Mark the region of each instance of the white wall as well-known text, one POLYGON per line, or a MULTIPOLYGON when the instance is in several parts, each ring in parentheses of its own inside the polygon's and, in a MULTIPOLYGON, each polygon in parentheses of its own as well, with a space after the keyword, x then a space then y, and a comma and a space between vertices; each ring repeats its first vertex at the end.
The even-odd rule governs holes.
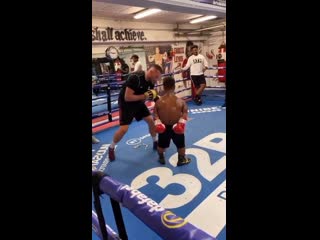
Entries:
MULTIPOLYGON (((217 64, 216 54, 218 53, 218 49, 219 47, 223 42, 226 43, 226 32, 218 31, 220 32, 213 32, 212 34, 204 44, 204 48, 203 55, 206 56, 206 53, 212 55, 211 50, 214 54, 214 55, 211 60, 207 57, 208 62, 210 66, 214 65, 218 65, 217 64)), ((220 82, 215 79, 216 80, 211 79, 207 79, 207 85, 212 87, 219 86, 225 86, 225 83, 220 82)), ((219 71, 215 70, 210 70, 206 72, 206 73, 210 75, 217 75, 219 71)), ((226 61, 226 54, 224 54, 223 57, 226 61)))
MULTIPOLYGON (((211 50, 217 55, 218 49, 223 39, 222 32, 215 32, 210 37, 206 36, 200 37, 175 37, 174 34, 173 29, 178 27, 174 24, 150 23, 146 22, 140 22, 118 21, 94 17, 92 20, 92 26, 102 28, 111 27, 115 29, 130 29, 144 31, 148 41, 146 42, 142 41, 138 42, 123 42, 115 41, 100 43, 93 43, 92 48, 92 57, 104 57, 106 48, 110 46, 114 46, 118 48, 122 46, 130 46, 135 48, 126 49, 126 52, 120 52, 122 59, 123 57, 130 66, 129 57, 134 53, 141 54, 140 59, 144 67, 146 61, 144 57, 143 48, 147 46, 153 46, 170 45, 174 48, 179 47, 185 47, 187 41, 190 40, 201 47, 202 53, 206 58, 207 53, 210 54, 211 50)), ((207 85, 212 87, 217 86, 223 86, 224 84, 212 79, 207 79, 207 85)), ((201 27, 198 25, 184 24, 186 25, 180 25, 179 28, 192 29, 197 29, 201 27)), ((207 58, 210 66, 218 64, 214 56, 212 59, 207 58)), ((206 72, 206 75, 213 75, 217 74, 217 70, 211 70, 206 72)), ((181 82, 177 84, 177 90, 184 89, 185 85, 181 82)), ((177 94, 181 97, 187 95, 191 95, 191 91, 186 91, 181 94, 177 94)), ((182 79, 181 73, 174 76, 177 81, 182 79)), ((172 67, 172 72, 179 63, 173 62, 172 67)), ((190 80, 186 86, 190 87, 190 80)))
MULTIPOLYGON (((107 25, 120 29, 129 28, 138 29, 151 30, 172 29, 176 27, 176 24, 153 23, 143 22, 120 21, 116 20, 104 19, 106 18, 93 17, 92 20, 92 26, 105 27, 107 25)), ((178 27, 185 28, 192 28, 197 29, 201 25, 195 24, 182 24, 178 27)))
MULTIPOLYGON (((139 22, 121 21, 111 20, 100 18, 93 17, 92 22, 92 26, 102 28, 111 27, 118 30, 131 29, 139 31, 140 30, 144 31, 147 39, 146 41, 134 42, 135 41, 127 42, 120 42, 115 40, 103 43, 97 43, 93 42, 92 52, 95 57, 99 54, 103 54, 107 46, 114 45, 114 44, 121 45, 126 45, 130 44, 139 46, 144 45, 150 45, 156 42, 160 43, 162 42, 164 43, 185 42, 189 40, 194 41, 202 40, 203 41, 207 40, 207 37, 176 37, 172 30, 177 27, 175 24, 163 24, 157 23, 139 22)), ((199 25, 186 24, 182 25, 179 25, 179 28, 196 29, 200 27, 199 25)))

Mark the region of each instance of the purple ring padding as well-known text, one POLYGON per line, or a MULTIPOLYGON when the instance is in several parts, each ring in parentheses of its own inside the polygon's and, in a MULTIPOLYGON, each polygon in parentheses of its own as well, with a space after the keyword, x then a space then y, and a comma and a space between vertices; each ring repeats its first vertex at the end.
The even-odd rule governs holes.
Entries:
POLYGON ((101 191, 108 195, 113 199, 121 203, 123 207, 125 207, 130 210, 133 214, 143 222, 151 229, 164 239, 169 240, 215 240, 215 238, 204 232, 180 217, 158 205, 156 202, 139 191, 131 188, 130 186, 123 184, 107 176, 105 176, 100 182, 99 187, 101 191))

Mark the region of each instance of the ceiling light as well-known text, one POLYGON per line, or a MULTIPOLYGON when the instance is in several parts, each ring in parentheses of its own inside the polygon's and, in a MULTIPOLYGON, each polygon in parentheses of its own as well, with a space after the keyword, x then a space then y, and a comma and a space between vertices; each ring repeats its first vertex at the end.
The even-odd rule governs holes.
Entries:
POLYGON ((202 15, 196 15, 192 14, 192 16, 188 17, 187 20, 191 20, 197 18, 204 16, 202 15))
POLYGON ((161 9, 149 9, 145 10, 136 14, 134 17, 134 19, 140 19, 153 14, 157 13, 161 11, 161 9))
POLYGON ((224 27, 226 26, 224 25, 216 25, 218 26, 214 26, 200 29, 194 30, 197 31, 204 31, 217 28, 224 27))
POLYGON ((217 16, 213 16, 213 15, 211 16, 206 16, 194 19, 189 22, 192 24, 193 24, 206 21, 209 20, 217 18, 217 16))

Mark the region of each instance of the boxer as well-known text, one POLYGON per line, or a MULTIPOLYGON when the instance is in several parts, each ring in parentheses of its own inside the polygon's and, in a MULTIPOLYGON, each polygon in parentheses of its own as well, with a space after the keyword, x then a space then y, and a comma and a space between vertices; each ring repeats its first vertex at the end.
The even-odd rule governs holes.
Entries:
POLYGON ((156 131, 158 134, 158 147, 159 161, 161 164, 165 164, 165 159, 164 155, 165 149, 169 147, 171 138, 177 148, 178 154, 178 160, 177 165, 179 166, 184 165, 190 163, 191 159, 187 158, 185 154, 185 135, 184 137, 185 126, 187 119, 187 114, 188 110, 187 105, 184 100, 180 99, 175 96, 175 82, 174 78, 170 77, 166 77, 163 79, 164 95, 155 103, 154 114, 156 131))
POLYGON ((113 137, 113 141, 110 145, 108 150, 109 160, 111 161, 115 160, 115 145, 121 140, 128 130, 129 126, 134 118, 138 121, 142 120, 146 121, 149 127, 149 131, 154 141, 153 145, 153 149, 156 150, 157 148, 157 142, 155 128, 153 119, 145 103, 146 100, 152 100, 156 101, 159 98, 157 93, 154 89, 154 85, 161 77, 162 72, 162 68, 158 65, 151 65, 149 69, 145 72, 143 71, 131 73, 121 89, 118 100, 119 106, 119 116, 120 126, 116 133, 115 133, 113 137))

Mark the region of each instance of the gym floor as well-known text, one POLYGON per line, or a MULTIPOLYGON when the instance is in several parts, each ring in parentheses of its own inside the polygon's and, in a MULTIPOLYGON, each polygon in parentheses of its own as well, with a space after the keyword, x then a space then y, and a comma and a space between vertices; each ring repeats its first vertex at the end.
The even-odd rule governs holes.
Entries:
MULTIPOLYGON (((152 148, 152 139, 149 134, 147 124, 143 121, 138 122, 134 121, 130 127, 128 132, 117 146, 116 151, 116 160, 110 163, 107 155, 107 149, 117 128, 116 126, 95 134, 101 143, 92 145, 92 168, 106 173, 115 179, 139 190, 179 216, 184 218, 194 225, 220 240, 226 240, 225 226, 226 220, 226 146, 225 142, 226 130, 226 111, 220 107, 223 103, 224 97, 220 95, 220 99, 206 97, 203 105, 197 107, 192 101, 188 102, 189 110, 189 119, 186 129, 186 143, 187 153, 193 161, 189 164, 181 167, 176 167, 177 157, 176 148, 172 142, 165 154, 167 162, 164 166, 157 162, 159 156, 152 148)), ((129 239, 134 240, 146 239, 151 240, 162 239, 146 226, 130 212, 122 207, 123 216, 129 239)), ((117 230, 114 219, 109 198, 105 195, 102 200, 102 205, 106 222, 112 229, 117 230)), ((100 239, 93 232, 92 240, 100 239)))

